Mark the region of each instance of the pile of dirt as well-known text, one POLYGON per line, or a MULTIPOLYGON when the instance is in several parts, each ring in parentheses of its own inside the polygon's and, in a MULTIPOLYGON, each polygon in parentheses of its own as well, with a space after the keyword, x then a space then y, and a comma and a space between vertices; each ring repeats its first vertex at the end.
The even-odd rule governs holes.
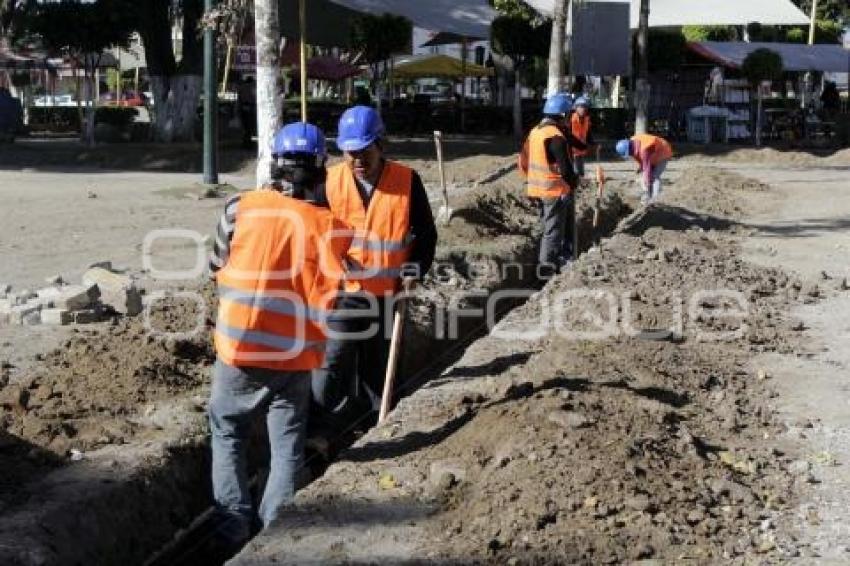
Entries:
MULTIPOLYGON (((634 329, 666 329, 675 323, 670 319, 677 301, 703 289, 728 289, 743 293, 751 302, 746 332, 731 342, 704 343, 692 331, 670 341, 654 342, 626 336, 604 341, 577 341, 551 335, 530 347, 535 352, 524 365, 507 369, 501 376, 515 384, 474 407, 470 422, 439 446, 398 463, 424 469, 440 459, 460 460, 469 480, 449 489, 440 512, 426 528, 444 558, 468 557, 501 561, 520 555, 524 561, 568 556, 595 563, 652 557, 718 559, 762 552, 776 556, 787 550, 788 539, 776 539, 773 524, 788 505, 794 478, 786 469, 790 462, 764 440, 782 432, 771 418, 755 368, 748 367, 751 354, 760 350, 791 352, 796 334, 784 308, 794 283, 781 273, 744 264, 722 240, 697 232, 683 234, 652 229, 642 237, 618 235, 573 273, 547 288, 544 295, 553 298, 570 289, 589 289, 627 295, 634 329)), ((704 300, 702 320, 684 319, 684 326, 713 332, 730 330, 729 322, 713 313, 725 306, 715 298, 704 300)), ((597 310, 586 305, 565 317, 571 332, 594 331, 593 321, 605 316, 602 303, 597 310)), ((534 301, 515 316, 539 321, 541 301, 534 301)))
POLYGON ((666 202, 673 202, 688 209, 728 218, 741 218, 744 213, 748 194, 770 190, 769 185, 720 168, 699 166, 690 168, 676 180, 665 184, 662 199, 666 202))
POLYGON ((782 431, 769 406, 769 376, 750 362, 757 352, 801 353, 800 325, 789 317, 789 307, 796 302, 819 300, 825 293, 783 273, 743 262, 731 236, 697 226, 680 230, 652 228, 613 237, 499 324, 500 334, 475 343, 460 362, 424 389, 400 403, 387 426, 378 428, 342 456, 344 461, 299 495, 300 507, 275 531, 259 539, 238 565, 273 558, 294 563, 306 556, 338 562, 411 557, 450 562, 516 563, 618 563, 633 559, 718 561, 726 559, 775 561, 799 555, 787 518, 796 496, 812 478, 777 442, 782 431), (520 333, 539 329, 547 313, 555 320, 536 337, 520 333))
MULTIPOLYGON (((199 311, 196 301, 172 297, 155 302, 148 317, 115 319, 113 324, 95 329, 73 329, 73 336, 59 348, 38 358, 38 368, 0 387, 0 405, 3 409, 2 428, 17 438, 47 451, 40 454, 46 458, 67 456, 70 450, 87 451, 100 446, 126 443, 139 428, 133 417, 144 410, 145 404, 195 390, 208 380, 208 368, 214 358, 207 321, 203 320, 202 330, 189 337, 166 337, 165 333, 188 333, 198 323, 199 311)), ((211 287, 202 291, 209 305, 212 300, 211 287)), ((29 459, 37 459, 40 452, 36 450, 29 459)))
POLYGON ((821 150, 813 152, 791 149, 777 149, 769 147, 763 148, 738 148, 730 151, 724 146, 723 151, 712 157, 708 157, 701 151, 684 157, 684 159, 696 162, 715 161, 720 161, 740 163, 754 163, 775 164, 787 167, 807 167, 823 165, 850 165, 850 150, 843 149, 832 152, 821 150))

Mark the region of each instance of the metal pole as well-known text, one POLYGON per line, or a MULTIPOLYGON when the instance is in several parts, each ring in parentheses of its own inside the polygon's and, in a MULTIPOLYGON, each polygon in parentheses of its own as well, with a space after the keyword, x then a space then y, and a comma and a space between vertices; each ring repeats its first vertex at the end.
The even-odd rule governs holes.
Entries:
POLYGON ((299 0, 300 39, 300 69, 301 91, 301 116, 302 122, 307 122, 308 117, 307 112, 307 60, 306 31, 307 27, 306 22, 306 0, 299 0))
MULTIPOLYGON (((215 46, 215 30, 208 26, 204 31, 204 122, 203 153, 203 183, 210 185, 218 184, 217 109, 217 80, 215 46)), ((206 13, 210 13, 214 8, 215 0, 205 0, 204 4, 206 13)))
POLYGON ((814 43, 816 27, 816 20, 818 0, 813 0, 812 4, 812 8, 810 22, 810 26, 808 42, 809 45, 813 45, 814 43))

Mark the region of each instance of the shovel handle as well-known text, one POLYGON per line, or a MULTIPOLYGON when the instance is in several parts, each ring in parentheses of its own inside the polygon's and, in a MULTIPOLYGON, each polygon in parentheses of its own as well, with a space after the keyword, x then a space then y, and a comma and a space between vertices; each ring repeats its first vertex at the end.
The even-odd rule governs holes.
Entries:
POLYGON ((440 176, 441 186, 443 193, 444 206, 448 209, 448 196, 443 159, 442 142, 442 132, 438 130, 434 130, 434 138, 438 162, 440 176))
POLYGON ((392 334, 383 390, 378 420, 378 424, 383 423, 391 409, 391 404, 394 393, 394 385, 399 356, 400 356, 404 320, 406 312, 407 297, 400 297, 394 317, 392 334))

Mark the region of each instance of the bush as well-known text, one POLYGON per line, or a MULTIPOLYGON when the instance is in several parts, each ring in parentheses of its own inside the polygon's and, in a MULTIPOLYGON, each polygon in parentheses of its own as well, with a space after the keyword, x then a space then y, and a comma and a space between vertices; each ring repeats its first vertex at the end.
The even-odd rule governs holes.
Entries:
MULTIPOLYGON (((30 107, 29 112, 30 129, 61 133, 68 132, 79 132, 81 128, 78 107, 30 107)), ((95 124, 106 124, 123 131, 128 129, 138 114, 138 110, 134 108, 110 107, 98 107, 95 111, 95 124)))
POLYGON ((683 26, 682 32, 686 40, 694 42, 709 41, 732 41, 737 38, 737 34, 735 30, 732 26, 683 26))
POLYGON ((98 107, 95 111, 95 124, 102 123, 121 129, 125 129, 129 127, 138 115, 138 109, 130 107, 98 107))

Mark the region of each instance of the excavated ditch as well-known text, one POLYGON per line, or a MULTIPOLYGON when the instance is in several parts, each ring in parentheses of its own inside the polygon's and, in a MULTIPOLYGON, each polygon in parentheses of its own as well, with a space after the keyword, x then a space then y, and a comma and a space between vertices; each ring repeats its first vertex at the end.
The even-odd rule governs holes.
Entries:
POLYGON ((476 341, 452 367, 400 402, 388 422, 370 431, 319 479, 297 495, 296 505, 276 527, 256 538, 229 565, 244 566, 272 563, 599 564, 637 561, 751 564, 785 562, 799 556, 793 524, 796 500, 813 480, 806 461, 781 441, 784 427, 771 408, 770 375, 752 362, 760 352, 805 355, 804 327, 790 315, 793 304, 817 301, 833 292, 783 271, 751 265, 741 259, 738 241, 751 229, 729 218, 688 210, 688 199, 715 194, 708 202, 734 211, 766 187, 737 185, 738 177, 703 170, 670 184, 670 203, 651 207, 624 220, 619 231, 520 307, 512 310, 486 338, 476 341), (573 302, 553 320, 547 317, 565 298, 573 302))
MULTIPOLYGON (((0 377, 3 434, 0 440, 0 563, 13 565, 106 564, 213 564, 223 557, 208 553, 203 514, 210 501, 208 449, 205 415, 208 375, 214 356, 209 335, 215 291, 207 285, 181 290, 196 297, 176 296, 159 302, 151 310, 150 327, 170 333, 190 332, 201 321, 201 331, 162 340, 152 335, 142 319, 117 320, 102 328, 77 332, 61 348, 38 358, 38 368, 20 376, 4 368, 0 377)), ((506 289, 530 290, 539 285, 535 272, 537 210, 516 193, 516 182, 503 178, 467 193, 455 206, 456 213, 449 227, 442 228, 437 263, 410 306, 402 363, 400 394, 407 395, 458 359, 466 345, 487 331, 481 307, 487 295, 506 289), (438 307, 464 311, 453 331, 438 307)), ((613 190, 603 203, 602 231, 608 230, 630 210, 613 190)), ((579 205, 582 242, 591 242, 589 196, 579 205)), ((503 300, 497 318, 526 301, 526 294, 503 300)))

